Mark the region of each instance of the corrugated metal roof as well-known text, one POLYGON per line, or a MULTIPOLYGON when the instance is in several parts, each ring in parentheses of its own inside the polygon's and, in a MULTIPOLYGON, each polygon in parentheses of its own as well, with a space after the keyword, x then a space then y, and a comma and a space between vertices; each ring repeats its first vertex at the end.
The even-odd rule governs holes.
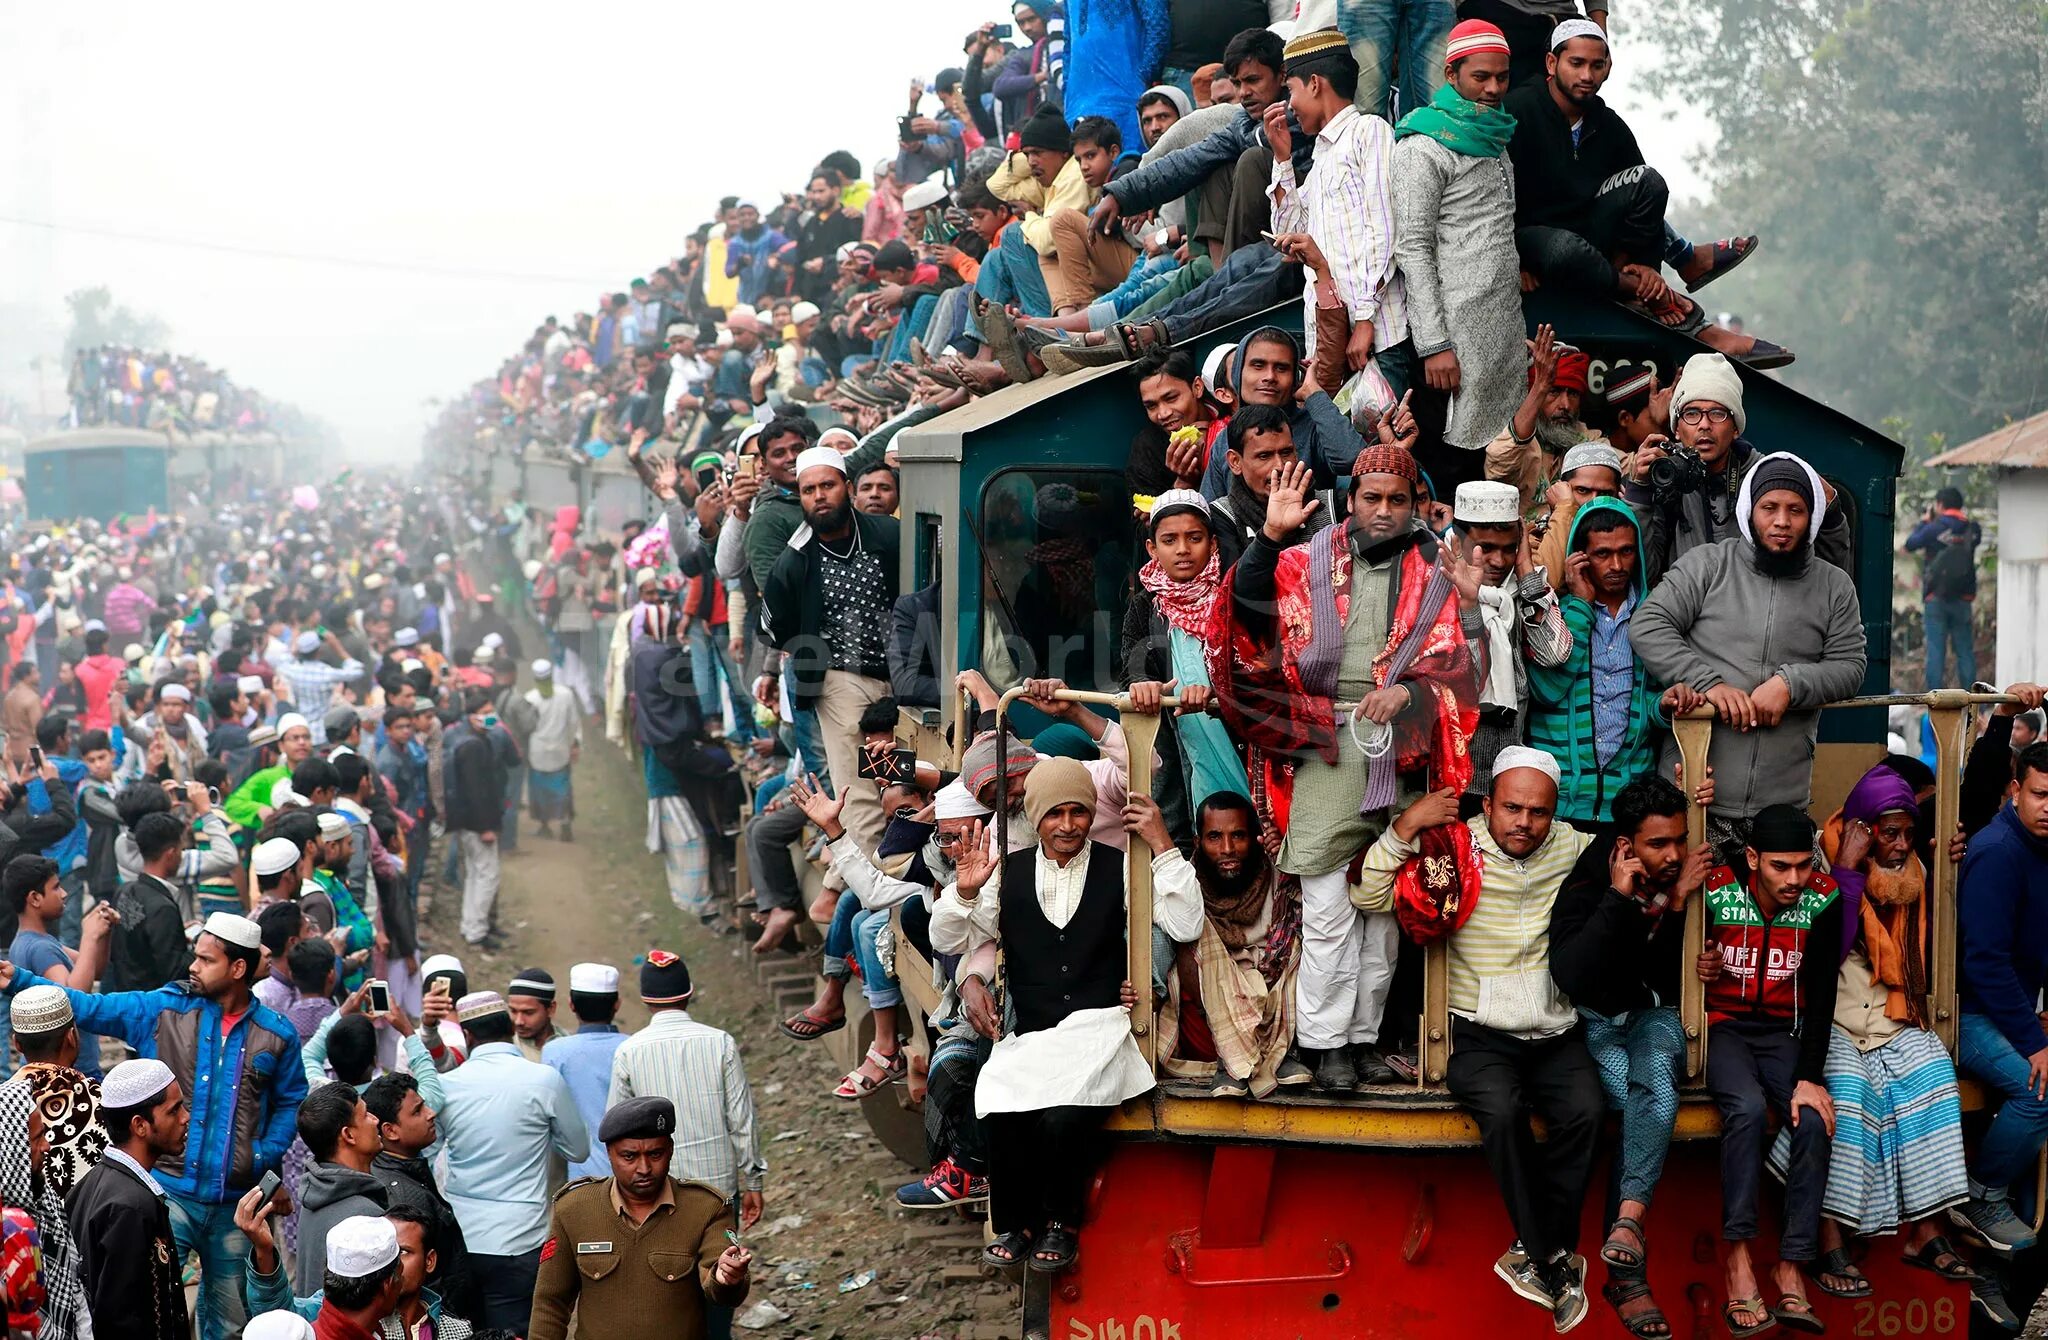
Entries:
POLYGON ((2048 468, 2048 410, 2019 422, 2006 425, 1931 459, 1927 464, 1931 467, 1998 466, 2009 468, 2048 468))

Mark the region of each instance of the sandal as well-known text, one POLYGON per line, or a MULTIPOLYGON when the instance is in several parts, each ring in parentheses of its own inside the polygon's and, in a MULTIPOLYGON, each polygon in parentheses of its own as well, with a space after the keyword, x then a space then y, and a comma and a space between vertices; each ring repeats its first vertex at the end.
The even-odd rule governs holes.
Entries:
POLYGON ((1006 308, 992 303, 984 309, 979 322, 984 341, 993 357, 1014 380, 1030 380, 1029 368, 1018 342, 1017 330, 1006 308))
POLYGON ((1920 1253, 1901 1252, 1902 1263, 1910 1267, 1927 1271, 1949 1281, 1974 1284, 1982 1278, 1955 1249, 1945 1236, 1938 1235, 1928 1240, 1920 1253))
POLYGON ((1626 1329, 1638 1340, 1671 1340, 1673 1331, 1664 1313, 1654 1303, 1631 1316, 1623 1311, 1624 1305, 1652 1297, 1650 1287, 1643 1278, 1612 1279, 1602 1286, 1602 1294, 1626 1329))
POLYGON ((1765 1306, 1760 1294, 1744 1300, 1730 1300, 1724 1307, 1724 1322, 1733 1340, 1743 1340, 1776 1327, 1779 1323, 1779 1318, 1765 1306), (1734 1318, 1739 1313, 1762 1319, 1750 1324, 1738 1324, 1734 1318))
POLYGON ((1783 1294, 1770 1310, 1769 1315, 1788 1328, 1812 1334, 1825 1334, 1825 1324, 1814 1311, 1810 1302, 1797 1294, 1783 1294))
POLYGON ((907 1054, 900 1048, 892 1054, 882 1054, 871 1044, 861 1066, 872 1064, 884 1071, 883 1077, 877 1079, 863 1073, 861 1068, 857 1067, 843 1078, 834 1092, 835 1097, 848 1100, 859 1100, 904 1077, 907 1069, 907 1054))
POLYGON ((1647 1239, 1641 1223, 1633 1217, 1623 1216, 1615 1219, 1608 1236, 1600 1251, 1602 1261, 1615 1270, 1623 1272, 1641 1272, 1646 1264, 1647 1239), (1617 1236, 1625 1231, 1632 1235, 1638 1246, 1631 1248, 1617 1236))
POLYGON ((1709 268, 1700 278, 1687 284, 1688 290, 1694 293, 1736 268, 1756 250, 1759 244, 1758 235, 1749 235, 1745 237, 1717 240, 1706 247, 1710 257, 1709 268))
POLYGON ((1750 352, 1733 356, 1733 360, 1755 370, 1769 370, 1787 366, 1796 361, 1796 354, 1790 349, 1759 337, 1755 337, 1750 352))
POLYGON ((1059 1274, 1071 1269, 1078 1262, 1079 1248, 1078 1238, 1073 1231, 1055 1221, 1049 1222, 1036 1250, 1032 1252, 1028 1264, 1033 1271, 1045 1274, 1059 1274))
POLYGON ((1843 1247, 1837 1247, 1824 1253, 1814 1261, 1802 1264, 1801 1268, 1816 1287, 1829 1296, 1847 1299, 1858 1299, 1870 1296, 1874 1291, 1874 1286, 1853 1262, 1843 1247), (1851 1281, 1849 1287, 1832 1286, 1826 1282, 1828 1276, 1851 1281))
POLYGON ((810 1007, 806 1007, 802 1012, 782 1022, 779 1027, 784 1035, 799 1041, 808 1042, 844 1028, 847 1021, 844 1014, 835 1020, 822 1020, 810 1012, 810 1007))
POLYGON ((998 1269, 1012 1268, 1023 1262, 1032 1244, 1031 1234, 1021 1231, 1014 1231, 997 1236, 984 1246, 982 1257, 984 1263, 998 1269))

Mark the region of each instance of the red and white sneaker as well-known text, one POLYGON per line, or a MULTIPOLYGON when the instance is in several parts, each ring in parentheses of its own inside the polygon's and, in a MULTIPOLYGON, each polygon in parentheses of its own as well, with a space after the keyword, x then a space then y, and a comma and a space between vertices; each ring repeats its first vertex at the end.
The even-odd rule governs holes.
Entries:
POLYGON ((989 1193, 987 1176, 970 1173, 948 1156, 936 1165, 921 1181, 909 1183, 897 1189, 896 1198, 900 1206, 910 1209, 931 1210, 986 1201, 989 1193))

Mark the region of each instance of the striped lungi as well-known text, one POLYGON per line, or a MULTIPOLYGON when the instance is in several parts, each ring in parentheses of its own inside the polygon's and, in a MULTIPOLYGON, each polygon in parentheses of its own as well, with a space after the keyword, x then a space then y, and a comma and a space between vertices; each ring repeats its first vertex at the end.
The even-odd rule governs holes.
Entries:
MULTIPOLYGON (((1889 1234, 1969 1197, 1956 1070, 1940 1040, 1926 1029, 1908 1028, 1883 1045, 1863 1053, 1840 1028, 1831 1028, 1824 1077, 1837 1116, 1823 1213, 1861 1235, 1889 1234)), ((1789 1133, 1781 1129, 1768 1156, 1772 1173, 1783 1179, 1789 1155, 1789 1133)))

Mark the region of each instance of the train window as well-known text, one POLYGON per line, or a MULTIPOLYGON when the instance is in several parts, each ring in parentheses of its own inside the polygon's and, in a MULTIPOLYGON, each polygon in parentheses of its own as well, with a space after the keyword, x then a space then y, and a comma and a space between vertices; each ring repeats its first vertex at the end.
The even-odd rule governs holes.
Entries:
POLYGON ((942 524, 941 518, 936 513, 915 513, 913 568, 915 590, 926 589, 940 580, 940 563, 942 524))
POLYGON ((1000 692, 1029 677, 1057 677, 1077 689, 1112 690, 1118 686, 1122 620, 1128 583, 1139 562, 1128 488, 1120 471, 1016 469, 997 472, 983 488, 977 523, 981 548, 982 670, 1000 692))

